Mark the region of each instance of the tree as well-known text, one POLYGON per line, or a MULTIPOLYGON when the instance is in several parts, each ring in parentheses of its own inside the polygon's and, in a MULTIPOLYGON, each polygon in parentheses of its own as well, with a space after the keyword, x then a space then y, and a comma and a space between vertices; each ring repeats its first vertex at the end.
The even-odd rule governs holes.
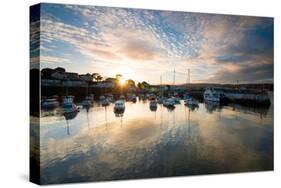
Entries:
POLYGON ((119 81, 120 81, 123 76, 121 75, 123 74, 116 74, 116 80, 119 81))
POLYGON ((128 80, 127 81, 128 85, 132 87, 135 87, 135 83, 134 80, 130 79, 128 80))
POLYGON ((101 81, 102 81, 103 77, 100 75, 98 75, 96 79, 98 82, 101 81))
POLYGON ((137 85, 138 88, 141 89, 142 89, 142 84, 139 82, 137 85))
POLYGON ((93 73, 92 75, 94 80, 96 80, 98 82, 102 80, 104 78, 98 73, 93 73))

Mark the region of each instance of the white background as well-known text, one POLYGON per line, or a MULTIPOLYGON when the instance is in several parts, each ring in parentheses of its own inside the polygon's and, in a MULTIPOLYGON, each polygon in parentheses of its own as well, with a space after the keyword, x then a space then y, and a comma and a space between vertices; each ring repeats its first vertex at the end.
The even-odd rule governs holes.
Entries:
MULTIPOLYGON (((0 115, 1 119, 0 124, 0 187, 39 187, 29 182, 29 158, 28 154, 29 146, 29 87, 28 83, 29 75, 29 6, 39 2, 35 0, 25 0, 1 2, 0 7, 0 70, 0 115)), ((72 0, 59 0, 57 1, 44 1, 46 2, 67 3, 93 5, 99 5, 123 7, 146 8, 154 9, 179 10, 198 12, 218 13, 248 15, 275 17, 275 55, 274 62, 275 112, 274 120, 275 134, 275 150, 274 154, 275 160, 275 168, 274 172, 243 173, 238 174, 216 175, 194 176, 175 178, 165 178, 145 180, 136 180, 99 183, 91 183, 60 185, 60 187, 93 187, 101 188, 115 187, 129 188, 133 187, 141 188, 150 186, 157 187, 225 187, 256 187, 278 187, 278 181, 281 177, 280 168, 280 141, 281 137, 280 132, 280 86, 280 66, 277 59, 280 57, 281 11, 278 0, 218 0, 82 0, 78 1, 72 0)))

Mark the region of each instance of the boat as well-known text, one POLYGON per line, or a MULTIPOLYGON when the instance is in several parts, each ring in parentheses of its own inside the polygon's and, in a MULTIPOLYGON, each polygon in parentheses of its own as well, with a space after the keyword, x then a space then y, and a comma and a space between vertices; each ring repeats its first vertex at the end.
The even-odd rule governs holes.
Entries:
POLYGON ((81 102, 83 103, 81 103, 84 108, 91 107, 93 105, 92 100, 93 99, 89 96, 86 96, 84 100, 81 102))
POLYGON ((151 93, 153 94, 149 94, 148 97, 149 100, 155 100, 156 98, 155 94, 151 93))
POLYGON ((109 102, 114 102, 114 98, 113 94, 110 93, 106 95, 108 96, 106 97, 109 102))
POLYGON ((42 108, 45 109, 53 109, 59 107, 59 103, 57 99, 55 98, 49 98, 45 99, 42 103, 42 108))
POLYGON ((175 108, 175 103, 174 99, 170 98, 169 99, 165 99, 163 102, 163 105, 168 108, 175 108))
POLYGON ((263 105, 270 105, 270 103, 271 103, 267 92, 262 90, 256 90, 243 88, 233 89, 228 88, 224 88, 223 90, 225 99, 228 101, 232 102, 236 102, 244 104, 263 105))
POLYGON ((121 100, 125 101, 125 97, 126 96, 122 95, 120 96, 120 100, 121 100))
POLYGON ((207 88, 204 92, 204 99, 205 101, 209 101, 221 103, 229 103, 233 102, 240 103, 244 105, 262 105, 269 106, 271 103, 267 92, 262 90, 255 89, 239 88, 229 88, 213 87, 211 88, 207 88))
POLYGON ((152 111, 156 111, 157 109, 157 101, 155 100, 151 100, 150 103, 150 110, 152 111))
POLYGON ((221 97, 221 93, 215 89, 213 88, 206 88, 203 95, 204 96, 204 100, 207 101, 218 102, 219 104, 221 97))
POLYGON ((110 105, 110 103, 109 99, 105 98, 104 100, 100 101, 100 102, 102 106, 106 106, 110 105))
POLYGON ((102 95, 99 97, 99 103, 103 106, 108 106, 110 104, 110 100, 106 97, 102 95))
POLYGON ((86 96, 84 100, 83 100, 81 104, 82 104, 83 108, 86 108, 88 110, 93 104, 93 94, 89 95, 89 87, 87 82, 86 92, 86 96))
POLYGON ((63 102, 62 106, 63 108, 63 112, 64 114, 76 112, 79 112, 79 108, 75 105, 73 101, 74 99, 74 97, 72 96, 64 96, 63 98, 63 102))
POLYGON ((120 112, 118 113, 123 113, 125 109, 125 102, 122 100, 117 100, 115 103, 114 108, 114 112, 116 113, 120 112))
POLYGON ((135 94, 128 94, 128 100, 134 102, 134 104, 137 100, 137 98, 135 94))
POLYGON ((99 100, 100 102, 104 100, 105 98, 106 100, 106 97, 102 95, 99 97, 99 100))
POLYGON ((199 104, 198 100, 197 100, 192 97, 191 97, 189 98, 188 98, 184 100, 185 104, 185 105, 189 105, 198 106, 199 104))
POLYGON ((157 103, 159 104, 163 104, 164 98, 160 96, 161 97, 157 97, 157 103))
POLYGON ((174 104, 181 104, 180 99, 179 97, 171 97, 172 100, 174 100, 174 104))

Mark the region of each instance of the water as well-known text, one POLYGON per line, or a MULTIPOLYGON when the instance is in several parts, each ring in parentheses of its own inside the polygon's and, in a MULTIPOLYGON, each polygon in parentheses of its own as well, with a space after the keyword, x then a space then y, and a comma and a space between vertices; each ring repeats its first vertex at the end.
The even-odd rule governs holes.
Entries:
POLYGON ((273 170, 273 105, 269 109, 263 108, 247 108, 235 105, 221 107, 211 104, 201 103, 198 109, 191 109, 183 105, 183 100, 172 112, 159 104, 156 111, 150 111, 148 102, 138 100, 136 103, 126 102, 126 109, 122 117, 116 117, 113 111, 113 104, 105 108, 96 104, 87 112, 84 108, 72 119, 66 120, 64 116, 58 115, 42 117, 40 130, 41 184, 124 179, 162 177, 188 175, 237 172, 268 170, 273 170))

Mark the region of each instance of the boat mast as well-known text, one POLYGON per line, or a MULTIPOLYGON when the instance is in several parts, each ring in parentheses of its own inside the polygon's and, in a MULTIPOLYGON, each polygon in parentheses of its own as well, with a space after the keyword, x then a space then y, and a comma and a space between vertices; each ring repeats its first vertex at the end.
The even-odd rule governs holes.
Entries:
POLYGON ((188 84, 187 85, 189 86, 188 89, 190 92, 190 86, 191 88, 190 81, 190 69, 188 69, 188 78, 187 82, 188 84))
POLYGON ((68 89, 69 79, 67 79, 66 82, 66 96, 68 96, 68 89))
POLYGON ((88 86, 89 88, 89 84, 90 83, 86 82, 87 86, 86 87, 86 97, 89 96, 89 91, 87 90, 89 90, 88 86))
POLYGON ((175 70, 174 68, 173 75, 173 84, 175 87, 175 70))
POLYGON ((160 94, 162 98, 162 75, 160 75, 160 94))

